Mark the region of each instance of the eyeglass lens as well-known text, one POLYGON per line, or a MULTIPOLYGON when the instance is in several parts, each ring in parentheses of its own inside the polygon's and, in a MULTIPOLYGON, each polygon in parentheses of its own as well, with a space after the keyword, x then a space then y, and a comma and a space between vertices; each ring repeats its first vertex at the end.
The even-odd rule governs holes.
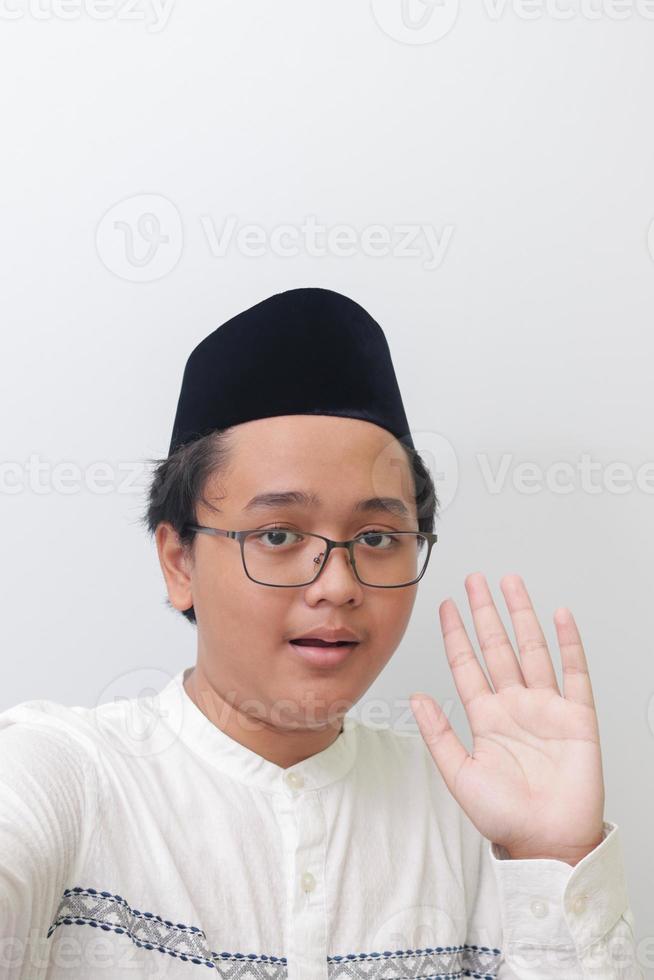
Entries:
MULTIPOLYGON (((244 540, 243 554, 248 573, 253 579, 266 584, 291 586, 309 584, 319 572, 326 552, 325 542, 313 534, 282 528, 269 529, 250 533, 244 540)), ((397 586, 410 583, 421 575, 428 555, 427 539, 418 533, 369 532, 359 537, 354 544, 354 559, 360 579, 366 584, 380 586, 397 586)))

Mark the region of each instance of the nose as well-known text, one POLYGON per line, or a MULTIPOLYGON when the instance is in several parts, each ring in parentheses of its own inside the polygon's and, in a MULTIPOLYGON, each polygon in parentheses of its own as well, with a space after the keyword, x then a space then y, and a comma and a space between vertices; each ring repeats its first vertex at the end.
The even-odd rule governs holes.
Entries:
POLYGON ((359 590, 361 586, 351 565, 350 558, 347 546, 341 545, 336 545, 331 550, 326 562, 325 559, 325 550, 317 553, 313 560, 316 566, 321 565, 317 578, 308 586, 312 589, 351 593, 354 590, 359 590), (332 564, 327 568, 330 558, 332 564), (336 551, 344 553, 334 555, 336 551))
MULTIPOLYGON (((336 544, 331 549, 329 557, 332 558, 332 562, 333 564, 334 554, 337 550, 342 550, 344 553, 341 558, 337 558, 337 561, 343 561, 346 566, 351 566, 349 551, 346 545, 336 544)), ((313 561, 316 566, 320 565, 324 568, 326 561, 324 558, 326 551, 321 551, 314 557, 313 561)), ((321 576, 324 575, 324 571, 321 571, 321 576)))

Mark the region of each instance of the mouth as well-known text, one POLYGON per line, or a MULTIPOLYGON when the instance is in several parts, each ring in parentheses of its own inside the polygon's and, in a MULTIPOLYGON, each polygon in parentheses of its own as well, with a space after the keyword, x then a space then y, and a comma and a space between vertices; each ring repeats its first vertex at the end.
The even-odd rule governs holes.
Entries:
POLYGON ((335 666, 345 661, 360 644, 354 641, 340 641, 328 643, 316 638, 301 638, 303 639, 289 641, 289 645, 297 655, 305 661, 318 666, 326 667, 335 666))

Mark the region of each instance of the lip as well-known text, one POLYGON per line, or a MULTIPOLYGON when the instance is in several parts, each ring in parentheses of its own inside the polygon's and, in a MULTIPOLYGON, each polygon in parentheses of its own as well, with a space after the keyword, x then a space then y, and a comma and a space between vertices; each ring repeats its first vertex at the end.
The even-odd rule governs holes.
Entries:
POLYGON ((341 641, 351 641, 358 642, 361 638, 351 631, 343 627, 335 629, 327 627, 322 627, 318 626, 302 635, 291 638, 291 640, 304 639, 319 639, 329 643, 341 641))
POLYGON ((328 648, 316 646, 296 645, 290 640, 288 644, 294 653, 306 662, 319 667, 332 667, 337 666, 353 655, 359 643, 346 646, 328 648))

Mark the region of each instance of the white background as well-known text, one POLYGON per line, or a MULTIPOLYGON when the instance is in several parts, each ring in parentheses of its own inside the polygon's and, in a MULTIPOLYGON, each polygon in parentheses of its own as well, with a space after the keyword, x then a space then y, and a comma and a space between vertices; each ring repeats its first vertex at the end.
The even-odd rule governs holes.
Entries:
POLYGON ((450 0, 431 9, 417 0, 402 23, 400 0, 361 3, 167 2, 164 10, 110 1, 101 18, 94 7, 4 0, 0 15, 2 347, 0 361, 2 426, 1 709, 37 697, 88 706, 164 682, 195 659, 195 630, 164 605, 164 585, 154 546, 140 526, 148 459, 166 456, 184 363, 192 348, 220 323, 276 291, 308 284, 340 290, 364 305, 385 328, 417 447, 431 450, 447 502, 436 525, 439 539, 404 641, 355 714, 371 702, 396 705, 418 689, 436 695, 468 745, 468 730, 444 654, 436 610, 443 599, 453 595, 474 638, 462 580, 472 571, 484 571, 509 630, 498 579, 510 571, 523 575, 561 671, 551 613, 562 604, 573 609, 585 643, 600 718, 607 796, 605 816, 620 825, 644 972, 654 977, 652 774, 654 687, 652 632, 654 497, 652 384, 654 264, 647 238, 654 215, 654 10, 621 1, 591 16, 589 2, 537 8, 475 0, 459 11, 450 0), (230 217, 236 229, 256 224, 266 236, 286 224, 296 231, 296 255, 282 255, 270 239, 257 256, 232 239, 222 256, 211 250, 230 217), (356 242, 352 255, 338 254, 338 243, 316 256, 301 231, 308 217, 329 228, 344 224, 356 242), (430 227, 446 248, 433 268, 421 231, 411 256, 392 252, 400 226, 430 227), (84 482, 97 461, 119 474, 103 493, 84 482), (363 246, 371 226, 381 225, 392 243, 383 256, 363 246), (55 467, 66 461, 83 475, 64 492, 55 467), (544 475, 527 493, 518 467, 538 463, 544 475), (569 492, 557 492, 549 467, 569 465, 569 492), (160 222, 149 261, 150 218, 140 239, 135 221, 145 213, 160 222), (594 462, 593 493, 576 468, 585 453, 594 462), (40 483, 28 475, 30 456, 42 464, 40 483), (494 489, 491 478, 505 457, 507 474, 494 489), (627 464, 619 480, 610 466, 627 464))

